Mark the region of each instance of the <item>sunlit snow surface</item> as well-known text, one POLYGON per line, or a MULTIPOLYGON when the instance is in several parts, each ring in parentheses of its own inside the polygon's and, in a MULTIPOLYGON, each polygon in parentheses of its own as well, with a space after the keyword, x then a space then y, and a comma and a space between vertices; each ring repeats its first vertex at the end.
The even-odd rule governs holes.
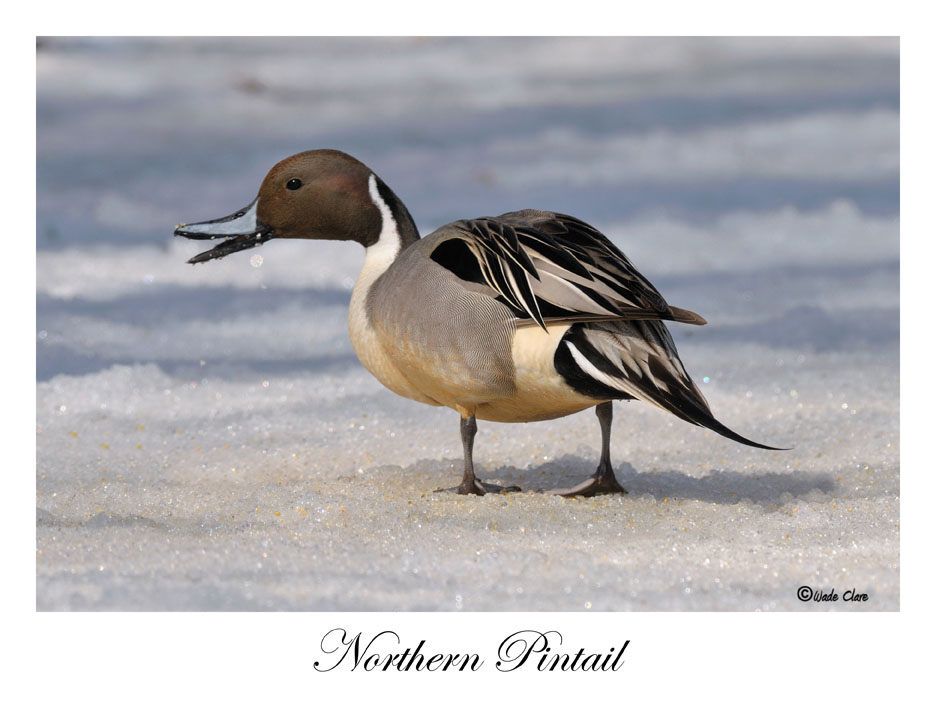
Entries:
POLYGON ((49 609, 603 610, 893 610, 899 608, 898 239, 898 47, 890 40, 282 39, 42 40, 38 51, 37 606, 49 609), (267 169, 287 154, 318 147, 339 147, 367 162, 406 201, 423 233, 454 219, 535 206, 567 212, 599 225, 671 302, 706 316, 707 327, 670 325, 683 360, 721 421, 749 438, 795 449, 776 453, 744 447, 640 403, 615 403, 613 466, 631 494, 568 500, 528 491, 576 484, 595 469, 600 434, 593 412, 525 426, 480 423, 475 456, 480 477, 519 485, 529 492, 476 498, 432 491, 460 480, 461 450, 456 413, 395 397, 362 368, 351 349, 345 325, 350 292, 364 253, 353 243, 279 241, 202 266, 184 264, 207 245, 170 238, 174 225, 227 215, 251 202, 267 169), (866 603, 802 603, 795 594, 801 585, 869 594, 866 603))

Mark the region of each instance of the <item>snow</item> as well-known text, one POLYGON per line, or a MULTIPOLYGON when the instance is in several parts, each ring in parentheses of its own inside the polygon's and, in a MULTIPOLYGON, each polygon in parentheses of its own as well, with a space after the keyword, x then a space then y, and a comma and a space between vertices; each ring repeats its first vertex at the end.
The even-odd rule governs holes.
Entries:
MULTIPOLYGON (((582 610, 895 610, 899 608, 898 53, 897 40, 799 39, 142 39, 49 39, 43 41, 37 57, 37 606, 41 609, 582 610), (432 492, 460 480, 461 450, 456 413, 395 397, 359 366, 347 336, 347 307, 364 251, 354 244, 281 240, 195 268, 184 263, 205 245, 171 237, 174 225, 224 216, 251 202, 267 169, 285 155, 316 147, 339 147, 368 163, 406 202, 423 233, 453 219, 535 206, 570 212, 605 230, 671 303, 703 314, 707 327, 670 325, 682 358, 721 421, 747 437, 793 450, 774 452, 746 448, 639 403, 616 403, 611 459, 630 495, 568 500, 533 492, 475 498, 432 492), (802 603, 795 595, 799 586, 869 593, 867 603, 802 603)), ((573 485, 595 470, 600 437, 593 412, 519 426, 480 422, 475 457, 479 477, 533 490, 573 485)))

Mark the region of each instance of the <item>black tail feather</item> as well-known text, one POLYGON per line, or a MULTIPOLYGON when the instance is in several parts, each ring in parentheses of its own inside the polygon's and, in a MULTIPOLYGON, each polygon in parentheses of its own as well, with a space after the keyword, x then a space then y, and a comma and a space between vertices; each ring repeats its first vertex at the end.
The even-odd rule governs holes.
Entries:
POLYGON ((761 449, 770 450, 789 450, 793 448, 782 448, 765 445, 748 439, 735 432, 721 423, 713 417, 710 416, 706 421, 700 424, 714 431, 727 438, 742 444, 761 449))
POLYGON ((716 419, 698 389, 693 385, 690 392, 686 392, 675 395, 668 395, 660 392, 654 398, 662 407, 678 417, 690 423, 710 429, 731 440, 756 448, 768 450, 789 450, 793 448, 781 448, 770 446, 747 439, 729 428, 716 419))

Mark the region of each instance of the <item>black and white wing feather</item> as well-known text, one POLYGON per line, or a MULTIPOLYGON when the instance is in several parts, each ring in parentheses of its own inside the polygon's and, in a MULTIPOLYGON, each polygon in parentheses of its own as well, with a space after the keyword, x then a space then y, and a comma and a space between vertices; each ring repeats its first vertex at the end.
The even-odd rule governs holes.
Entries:
POLYGON ((430 257, 466 281, 487 286, 498 299, 512 309, 520 326, 534 323, 544 328, 549 324, 614 320, 659 319, 698 324, 706 323, 698 314, 668 305, 653 285, 637 271, 625 255, 595 228, 571 216, 532 210, 526 210, 498 216, 459 221, 440 229, 430 257))
POLYGON ((440 229, 427 239, 430 258, 455 274, 475 290, 492 296, 512 309, 518 326, 571 324, 559 344, 554 359, 556 370, 575 391, 598 400, 642 399, 691 423, 709 428, 737 442, 765 449, 776 449, 744 438, 718 421, 683 366, 663 319, 702 325, 706 321, 695 313, 669 305, 656 289, 606 237, 591 226, 571 216, 532 210, 526 210, 489 218, 457 221, 440 229))

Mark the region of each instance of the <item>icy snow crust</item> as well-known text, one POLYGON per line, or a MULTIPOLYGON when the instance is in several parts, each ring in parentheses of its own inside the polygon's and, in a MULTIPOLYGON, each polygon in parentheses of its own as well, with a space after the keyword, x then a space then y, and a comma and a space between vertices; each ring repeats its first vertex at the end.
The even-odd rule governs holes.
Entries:
MULTIPOLYGON (((586 610, 896 610, 899 605, 898 242, 898 43, 845 40, 276 39, 45 40, 38 53, 37 604, 40 609, 586 610), (708 327, 670 326, 684 362, 721 420, 746 437, 795 450, 771 453, 747 448, 639 403, 616 403, 612 450, 615 469, 630 495, 568 500, 530 492, 469 498, 432 491, 457 484, 462 466, 457 414, 395 397, 359 366, 346 335, 347 304, 363 252, 353 243, 279 241, 198 267, 183 262, 207 246, 169 238, 174 224, 223 216, 251 202, 267 168, 287 154, 316 147, 339 147, 367 161, 407 203, 424 233, 449 220, 534 206, 564 211, 594 222, 619 245, 672 303, 702 313, 708 327), (868 593, 866 603, 802 603, 795 594, 799 586, 868 593)), ((533 490, 573 485, 595 470, 599 441, 598 421, 588 412, 550 422, 519 425, 480 423, 475 455, 479 477, 533 490)))

